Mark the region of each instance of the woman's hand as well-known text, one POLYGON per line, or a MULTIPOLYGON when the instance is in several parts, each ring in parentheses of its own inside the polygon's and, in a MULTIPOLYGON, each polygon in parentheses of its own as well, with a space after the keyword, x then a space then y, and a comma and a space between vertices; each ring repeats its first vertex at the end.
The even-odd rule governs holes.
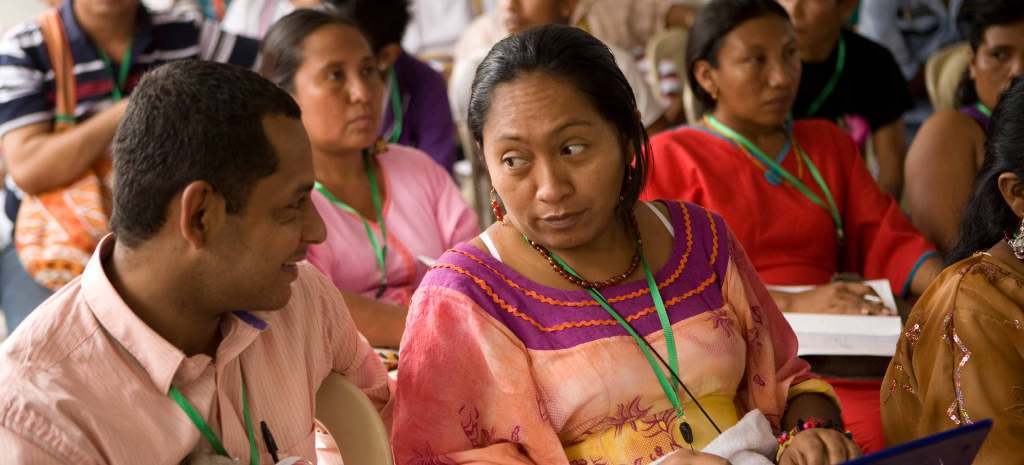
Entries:
POLYGON ((841 463, 861 456, 858 446, 843 434, 835 430, 823 428, 814 428, 799 432, 793 438, 792 442, 784 450, 779 460, 779 465, 827 465, 841 463))
POLYGON ((863 283, 838 281, 817 287, 809 291, 789 294, 778 292, 772 293, 783 312, 812 313, 852 314, 863 315, 896 315, 895 311, 887 308, 881 303, 881 299, 873 289, 863 283))
POLYGON ((668 455, 659 465, 732 465, 728 460, 717 455, 698 452, 692 452, 688 450, 680 449, 668 455))

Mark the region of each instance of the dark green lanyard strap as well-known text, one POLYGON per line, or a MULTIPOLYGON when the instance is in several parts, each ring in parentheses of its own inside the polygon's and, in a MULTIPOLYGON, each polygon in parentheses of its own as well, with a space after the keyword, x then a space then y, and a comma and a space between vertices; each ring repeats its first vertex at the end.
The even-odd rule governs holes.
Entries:
POLYGON ((112 63, 108 55, 104 51, 99 50, 100 57, 111 76, 113 81, 112 98, 115 103, 122 100, 127 78, 132 65, 134 39, 129 45, 122 58, 119 69, 116 74, 112 63))
MULTIPOLYGON (((628 332, 642 352, 657 378, 660 385, 673 407, 678 417, 685 418, 685 413, 677 392, 678 386, 674 378, 670 380, 666 375, 648 346, 628 322, 611 306, 609 301, 595 288, 586 288, 586 290, 615 321, 628 332)), ((678 357, 672 328, 662 296, 647 262, 641 249, 642 266, 645 276, 662 328, 667 348, 670 368, 673 372, 678 373, 678 357)), ((582 279, 571 267, 553 252, 548 251, 553 260, 564 270, 576 277, 582 279)))
POLYGON ((992 111, 986 105, 979 101, 975 105, 975 107, 980 113, 989 118, 991 118, 992 114, 992 111))
POLYGON ((843 72, 845 66, 846 54, 846 45, 844 37, 840 35, 838 46, 838 55, 835 68, 833 73, 822 90, 808 108, 807 112, 807 116, 814 116, 819 111, 821 107, 834 91, 843 72))
MULTIPOLYGON (((205 438, 217 454, 226 457, 231 457, 216 434, 185 396, 176 388, 172 386, 167 395, 175 401, 205 438)), ((250 465, 260 465, 260 459, 253 426, 249 410, 248 398, 246 386, 243 379, 242 386, 243 418, 245 423, 250 449, 250 465)))
POLYGON ((382 212, 382 201, 376 176, 371 157, 371 152, 368 150, 363 152, 364 167, 369 182, 372 200, 381 234, 380 242, 376 237, 366 218, 352 207, 338 198, 319 182, 315 183, 315 189, 339 208, 356 216, 361 220, 372 247, 381 276, 381 285, 376 295, 377 299, 382 296, 388 285, 388 275, 386 265, 386 260, 388 249, 386 224, 382 212))
POLYGON ((390 97, 389 98, 392 109, 393 117, 393 124, 387 140, 391 143, 397 143, 402 135, 403 127, 404 111, 402 106, 400 90, 393 66, 389 72, 389 76, 391 87, 390 97))
POLYGON ((843 220, 829 188, 816 166, 798 144, 794 136, 789 135, 798 154, 807 166, 813 178, 825 196, 827 204, 804 183, 793 175, 749 140, 711 115, 706 115, 705 120, 711 128, 719 132, 748 151, 762 163, 774 171, 813 203, 823 208, 829 213, 833 220, 837 236, 841 242, 845 239, 843 220))

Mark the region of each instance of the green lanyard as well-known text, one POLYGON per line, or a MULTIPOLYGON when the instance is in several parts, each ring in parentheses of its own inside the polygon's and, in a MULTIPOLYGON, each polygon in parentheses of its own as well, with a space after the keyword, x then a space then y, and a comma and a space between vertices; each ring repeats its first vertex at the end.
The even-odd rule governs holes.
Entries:
POLYGON ((381 298, 388 285, 388 281, 386 265, 386 258, 388 249, 387 240, 387 230, 382 211, 382 201, 371 157, 371 152, 367 149, 363 154, 364 167, 370 184, 371 196, 381 234, 379 243, 367 220, 352 207, 339 199, 319 182, 315 183, 315 187, 318 191, 339 208, 360 218, 373 249, 381 275, 381 282, 380 287, 376 294, 376 298, 381 298))
POLYGON ((831 96, 843 72, 846 56, 846 45, 844 37, 840 35, 838 46, 838 55, 834 71, 826 85, 808 108, 807 113, 808 117, 814 116, 827 99, 831 96))
POLYGON ((99 50, 100 57, 111 76, 114 81, 112 92, 112 98, 115 103, 122 100, 125 85, 132 63, 132 52, 134 41, 131 42, 126 50, 120 64, 120 68, 115 76, 114 72, 114 68, 108 55, 104 51, 99 50))
POLYGON ((975 104, 975 108, 986 117, 991 118, 992 114, 992 111, 985 105, 979 101, 975 104))
MULTIPOLYGON (((200 432, 206 439, 216 453, 222 456, 231 458, 230 456, 217 436, 209 425, 195 409, 185 396, 175 387, 171 385, 168 396, 172 398, 186 414, 200 432)), ((244 420, 250 447, 250 465, 260 465, 260 457, 255 438, 254 430, 250 414, 246 386, 243 379, 242 389, 243 416, 244 420)))
POLYGON ((387 140, 391 143, 397 143, 402 135, 404 112, 401 101, 401 97, 396 74, 393 66, 389 72, 389 78, 391 85, 390 100, 393 116, 393 125, 387 140))
POLYGON ((815 181, 825 196, 827 204, 805 184, 793 175, 749 140, 731 128, 717 120, 714 116, 707 115, 706 120, 711 128, 721 133, 729 139, 743 147, 762 163, 774 171, 800 192, 813 203, 825 209, 832 217, 838 239, 842 242, 845 238, 843 222, 838 208, 828 186, 815 165, 795 141, 795 137, 790 135, 794 142, 794 146, 810 172, 815 181))
MULTIPOLYGON (((595 288, 585 289, 603 308, 614 319, 630 334, 642 352, 657 378, 661 387, 675 410, 678 418, 686 419, 677 391, 679 387, 674 378, 670 379, 666 375, 648 346, 642 338, 622 316, 611 306, 609 301, 595 288)), ((669 364, 672 371, 678 373, 678 360, 674 335, 662 297, 642 250, 640 252, 644 274, 661 324, 668 352, 669 364)), ((582 279, 572 268, 553 252, 548 251, 551 257, 562 269, 576 277, 582 279)))

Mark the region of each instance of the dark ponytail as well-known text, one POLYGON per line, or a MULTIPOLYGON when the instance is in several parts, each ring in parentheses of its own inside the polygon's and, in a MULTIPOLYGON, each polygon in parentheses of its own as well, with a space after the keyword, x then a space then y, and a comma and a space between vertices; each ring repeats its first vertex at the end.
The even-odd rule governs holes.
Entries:
POLYGON ((948 263, 953 263, 968 257, 975 252, 987 249, 1002 240, 1006 234, 1014 234, 1022 222, 1006 203, 998 186, 998 177, 1005 172, 1014 173, 1024 182, 1024 77, 1016 77, 1002 95, 993 114, 991 133, 986 142, 985 162, 974 183, 974 191, 967 205, 961 225, 958 242, 948 257, 948 263))

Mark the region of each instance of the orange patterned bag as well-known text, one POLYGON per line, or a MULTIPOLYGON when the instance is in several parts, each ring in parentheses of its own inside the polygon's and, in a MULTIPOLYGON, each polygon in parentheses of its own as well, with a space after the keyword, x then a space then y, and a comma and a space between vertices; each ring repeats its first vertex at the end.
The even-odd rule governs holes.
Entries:
MULTIPOLYGON (((14 239, 19 257, 28 274, 45 287, 56 290, 81 274, 99 240, 108 233, 111 202, 112 168, 109 155, 105 156, 79 179, 67 185, 39 195, 24 195, 15 224, 14 239)), ((63 131, 75 125, 76 85, 70 46, 57 9, 51 9, 39 16, 41 29, 54 72, 56 100, 54 132, 63 131)))

